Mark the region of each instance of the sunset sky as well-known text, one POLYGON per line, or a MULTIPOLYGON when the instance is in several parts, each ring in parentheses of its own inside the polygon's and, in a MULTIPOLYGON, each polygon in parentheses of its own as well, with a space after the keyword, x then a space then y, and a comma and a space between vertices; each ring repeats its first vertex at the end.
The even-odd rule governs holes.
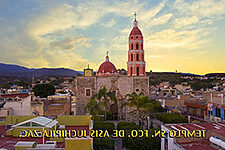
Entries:
POLYGON ((79 0, 0 0, 0 63, 16 64, 31 68, 54 67, 63 67, 81 71, 89 65, 96 71, 100 65, 105 59, 106 52, 109 51, 109 60, 113 62, 117 69, 126 68, 128 45, 128 37, 131 30, 134 18, 133 14, 137 11, 137 19, 144 38, 144 44, 146 67, 146 71, 153 70, 153 72, 160 71, 181 72, 203 74, 214 72, 225 72, 225 0, 138 0, 79 0))

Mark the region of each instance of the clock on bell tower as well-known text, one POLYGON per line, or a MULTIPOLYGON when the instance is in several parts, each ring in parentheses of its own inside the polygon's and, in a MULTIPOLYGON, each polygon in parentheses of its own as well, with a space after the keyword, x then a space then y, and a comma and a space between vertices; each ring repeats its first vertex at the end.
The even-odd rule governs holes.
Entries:
POLYGON ((86 69, 84 69, 84 76, 93 76, 93 69, 91 69, 90 70, 89 65, 88 63, 88 68, 86 69))

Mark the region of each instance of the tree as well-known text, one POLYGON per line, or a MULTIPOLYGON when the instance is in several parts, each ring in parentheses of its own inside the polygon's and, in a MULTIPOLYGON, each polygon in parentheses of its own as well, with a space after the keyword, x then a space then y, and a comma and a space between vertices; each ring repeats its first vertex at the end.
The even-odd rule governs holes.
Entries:
POLYGON ((97 94, 97 98, 99 101, 101 106, 102 105, 104 108, 104 114, 105 112, 104 117, 106 122, 106 115, 107 117, 106 111, 108 107, 109 101, 115 102, 113 103, 116 105, 117 105, 117 101, 116 97, 114 93, 110 91, 111 92, 107 92, 107 91, 106 87, 102 87, 104 88, 101 88, 97 94))
POLYGON ((10 89, 8 88, 10 88, 10 84, 8 83, 0 83, 0 88, 10 89))
POLYGON ((140 119, 142 125, 143 120, 152 112, 156 112, 160 110, 161 106, 156 100, 152 99, 150 99, 148 95, 145 95, 144 97, 143 93, 138 94, 134 92, 131 94, 127 94, 126 97, 129 97, 127 102, 122 105, 124 106, 126 105, 134 108, 134 110, 130 112, 132 114, 136 116, 137 115, 139 121, 140 119))
MULTIPOLYGON (((104 109, 104 120, 106 121, 107 114, 106 112, 108 107, 109 101, 115 102, 114 103, 116 106, 117 104, 117 100, 115 94, 112 92, 107 92, 107 89, 104 87, 100 89, 98 93, 91 98, 87 104, 92 105, 92 106, 86 106, 88 107, 92 107, 93 105, 93 109, 95 109, 95 108, 94 106, 97 106, 98 103, 98 107, 96 107, 96 109, 97 112, 99 113, 101 109, 102 106, 104 109), (95 103, 94 101, 95 99, 95 103)), ((90 109, 90 111, 87 107, 85 110, 86 111, 88 109, 92 116, 93 114, 91 113, 95 113, 95 111, 90 109), (94 112, 91 112, 92 111, 94 112)))
POLYGON ((94 121, 96 119, 96 117, 101 109, 100 108, 100 104, 99 104, 97 100, 96 102, 96 100, 93 96, 87 103, 85 107, 85 110, 84 110, 86 114, 87 110, 88 110, 92 116, 94 121))
POLYGON ((155 128, 153 126, 153 122, 151 120, 150 129, 151 129, 155 128))
POLYGON ((54 85, 50 84, 38 84, 34 86, 32 90, 33 90, 35 96, 40 96, 41 98, 46 97, 50 95, 54 95, 55 93, 55 89, 54 85))

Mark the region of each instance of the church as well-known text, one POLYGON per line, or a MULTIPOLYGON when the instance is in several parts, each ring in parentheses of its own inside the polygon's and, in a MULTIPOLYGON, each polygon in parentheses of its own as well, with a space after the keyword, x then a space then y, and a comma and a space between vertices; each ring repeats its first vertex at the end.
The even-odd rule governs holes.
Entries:
POLYGON ((128 41, 129 47, 128 53, 127 70, 127 75, 120 75, 114 64, 109 59, 108 52, 105 61, 100 66, 96 74, 97 75, 93 75, 93 70, 89 69, 84 69, 84 76, 80 76, 76 78, 75 84, 76 98, 76 115, 84 115, 84 109, 87 103, 91 97, 99 91, 102 87, 106 87, 107 90, 115 93, 118 101, 118 105, 114 107, 114 104, 109 105, 108 111, 111 111, 118 120, 129 120, 129 113, 132 109, 127 106, 123 107, 122 106, 127 100, 126 95, 134 92, 138 93, 142 92, 146 95, 149 95, 149 77, 146 76, 145 68, 146 64, 144 54, 143 40, 143 36, 141 31, 138 27, 138 22, 136 19, 136 13, 135 15, 135 19, 133 23, 133 28, 130 33, 128 41))

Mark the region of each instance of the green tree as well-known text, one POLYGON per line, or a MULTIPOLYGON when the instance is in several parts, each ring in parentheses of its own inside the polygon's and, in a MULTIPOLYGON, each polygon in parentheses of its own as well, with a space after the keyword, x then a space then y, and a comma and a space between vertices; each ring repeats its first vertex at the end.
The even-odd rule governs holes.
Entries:
POLYGON ((89 111, 93 118, 93 120, 95 120, 101 109, 100 110, 100 105, 98 101, 96 101, 96 100, 93 96, 87 103, 85 107, 85 112, 86 114, 87 110, 89 111))
POLYGON ((10 84, 8 83, 0 83, 0 88, 4 88, 9 89, 10 88, 10 84))
POLYGON ((135 117, 137 114, 138 120, 140 120, 142 124, 142 122, 146 116, 147 112, 153 110, 154 106, 150 103, 149 102, 149 97, 147 96, 143 96, 143 93, 138 94, 134 92, 131 94, 127 94, 126 97, 129 97, 127 102, 123 104, 123 106, 126 105, 130 107, 132 107, 135 109, 129 113, 133 114, 135 117))
POLYGON ((134 92, 131 94, 127 94, 127 97, 129 97, 127 102, 122 105, 124 106, 126 105, 134 108, 134 110, 129 113, 133 114, 133 115, 138 117, 138 120, 140 120, 142 125, 143 120, 153 112, 157 112, 161 110, 162 109, 160 103, 153 99, 150 99, 148 95, 143 95, 143 93, 138 94, 134 92))
POLYGON ((106 121, 107 114, 107 110, 109 102, 110 101, 112 101, 116 106, 117 104, 117 100, 115 94, 112 92, 107 92, 107 89, 104 87, 100 89, 99 92, 90 99, 86 106, 85 111, 87 111, 88 109, 92 116, 93 114, 91 113, 96 113, 97 112, 98 113, 94 115, 96 115, 100 113, 101 111, 102 106, 104 108, 103 112, 104 110, 104 120, 106 121), (99 107, 96 107, 96 112, 95 111, 95 106, 97 106, 99 107))
POLYGON ((32 90, 33 90, 35 96, 40 96, 41 98, 46 97, 50 95, 54 95, 55 93, 55 89, 54 85, 50 84, 38 84, 34 86, 32 90))
POLYGON ((104 108, 104 117, 106 122, 107 113, 106 112, 108 107, 109 101, 111 101, 116 105, 117 105, 117 101, 116 97, 114 93, 110 91, 111 92, 107 92, 107 91, 106 87, 102 87, 104 88, 101 88, 97 94, 97 98, 99 101, 101 106, 102 105, 104 108))

